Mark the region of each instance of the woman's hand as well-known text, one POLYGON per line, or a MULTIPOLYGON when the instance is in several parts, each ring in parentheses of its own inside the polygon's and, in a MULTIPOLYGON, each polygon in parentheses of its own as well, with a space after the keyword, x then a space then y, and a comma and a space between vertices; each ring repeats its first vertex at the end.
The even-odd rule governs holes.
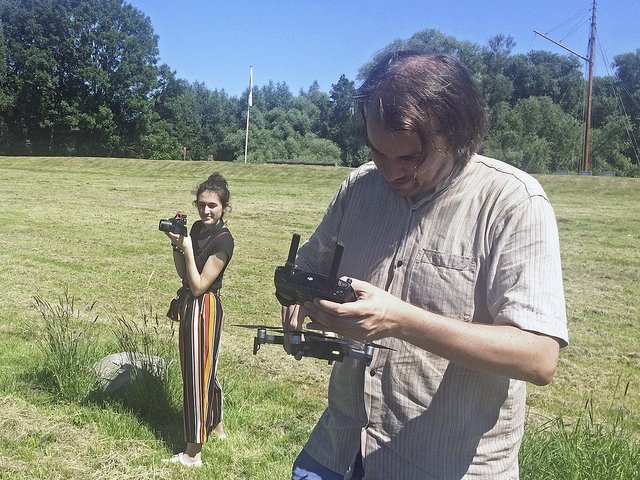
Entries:
POLYGON ((171 242, 172 246, 179 248, 183 252, 188 249, 192 249, 192 244, 191 239, 188 234, 184 235, 180 235, 172 232, 164 232, 169 238, 171 242))

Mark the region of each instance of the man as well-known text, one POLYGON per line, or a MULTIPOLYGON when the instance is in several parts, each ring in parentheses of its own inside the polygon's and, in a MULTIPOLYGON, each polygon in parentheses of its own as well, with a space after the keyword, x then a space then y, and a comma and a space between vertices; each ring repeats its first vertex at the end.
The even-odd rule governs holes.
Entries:
POLYGON ((524 429, 525 381, 544 386, 553 379, 560 350, 568 341, 557 228, 552 208, 538 181, 518 169, 476 153, 486 129, 485 111, 473 79, 463 65, 451 57, 402 52, 391 55, 376 64, 358 92, 358 101, 364 120, 373 162, 358 168, 343 182, 316 231, 299 250, 296 266, 308 271, 327 272, 337 241, 345 245, 339 274, 351 277, 358 301, 340 304, 318 299, 283 310, 284 328, 300 329, 306 316, 312 320, 308 327, 332 331, 352 339, 376 341, 394 350, 377 349, 368 368, 361 360, 346 359, 334 366, 329 385, 328 405, 294 466, 293 478, 350 479, 518 479, 518 453, 524 429))

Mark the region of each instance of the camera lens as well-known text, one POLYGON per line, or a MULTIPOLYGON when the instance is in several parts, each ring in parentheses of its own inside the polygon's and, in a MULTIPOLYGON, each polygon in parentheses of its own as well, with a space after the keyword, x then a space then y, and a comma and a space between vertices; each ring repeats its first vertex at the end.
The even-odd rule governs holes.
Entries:
POLYGON ((158 227, 160 231, 166 231, 171 232, 173 228, 172 229, 173 224, 174 223, 169 220, 161 219, 159 223, 159 227, 158 227))

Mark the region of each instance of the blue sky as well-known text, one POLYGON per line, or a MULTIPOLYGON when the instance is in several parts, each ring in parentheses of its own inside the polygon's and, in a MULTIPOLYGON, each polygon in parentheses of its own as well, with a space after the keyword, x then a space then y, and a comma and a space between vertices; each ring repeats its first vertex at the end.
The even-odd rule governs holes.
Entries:
MULTIPOLYGON (((517 43, 514 53, 525 53, 531 50, 546 50, 561 54, 569 54, 532 31, 539 30, 586 57, 592 0, 334 0, 125 0, 148 16, 159 39, 160 62, 168 64, 180 78, 204 83, 209 89, 223 89, 230 95, 239 96, 247 89, 249 80, 249 65, 253 66, 254 85, 262 86, 270 82, 286 82, 294 94, 318 81, 321 90, 327 93, 342 73, 355 82, 358 69, 376 52, 396 39, 404 39, 421 30, 432 28, 455 38, 483 45, 495 34, 511 35, 517 43)), ((611 72, 606 66, 616 54, 633 52, 640 47, 640 0, 598 0, 596 9, 597 37, 595 75, 601 76, 611 72)))

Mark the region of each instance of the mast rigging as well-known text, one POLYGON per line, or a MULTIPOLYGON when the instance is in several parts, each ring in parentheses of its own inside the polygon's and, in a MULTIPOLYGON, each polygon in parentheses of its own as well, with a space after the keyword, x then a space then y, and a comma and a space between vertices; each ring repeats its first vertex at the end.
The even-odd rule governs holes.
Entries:
POLYGON ((568 48, 561 43, 535 30, 533 32, 537 34, 566 50, 572 54, 586 61, 588 66, 587 84, 586 91, 585 126, 583 152, 580 168, 580 173, 586 172, 590 172, 590 160, 589 156, 591 129, 591 118, 593 83, 593 70, 595 46, 596 34, 596 0, 593 0, 592 9, 590 33, 587 58, 568 48))

